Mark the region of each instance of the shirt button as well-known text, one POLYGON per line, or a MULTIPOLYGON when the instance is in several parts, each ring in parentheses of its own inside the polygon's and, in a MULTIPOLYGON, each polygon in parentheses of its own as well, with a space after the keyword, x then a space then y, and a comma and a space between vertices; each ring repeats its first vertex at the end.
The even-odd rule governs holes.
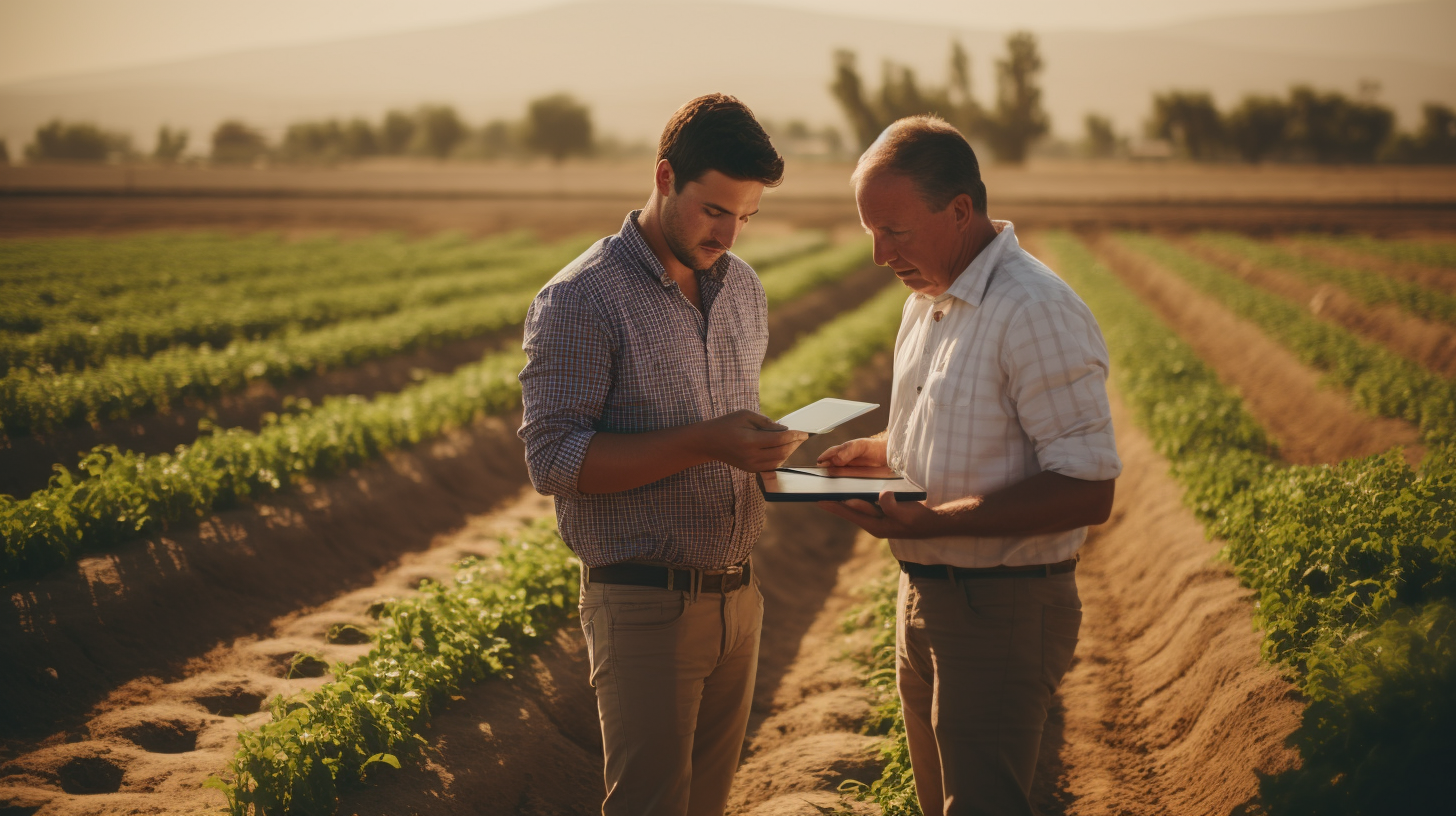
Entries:
POLYGON ((937 311, 933 313, 933 318, 937 323, 941 320, 944 314, 942 311, 937 311))
POLYGON ((917 386, 917 393, 921 393, 922 391, 923 386, 917 386))

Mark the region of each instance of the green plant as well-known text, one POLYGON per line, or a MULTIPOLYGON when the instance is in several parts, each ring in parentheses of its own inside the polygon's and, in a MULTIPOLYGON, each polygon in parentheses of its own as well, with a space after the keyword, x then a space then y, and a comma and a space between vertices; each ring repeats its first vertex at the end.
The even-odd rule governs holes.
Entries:
POLYGON ((536 523, 502 544, 499 556, 488 560, 469 558, 459 564, 451 581, 441 584, 426 581, 417 595, 387 603, 369 653, 352 664, 336 664, 333 680, 316 690, 269 701, 270 721, 239 734, 239 747, 223 775, 205 783, 223 793, 232 816, 315 816, 335 813, 338 792, 359 785, 382 764, 398 769, 425 743, 419 732, 450 696, 466 685, 494 677, 507 677, 527 648, 539 643, 574 615, 578 562, 549 523, 536 523))
POLYGON ((828 248, 773 265, 762 276, 762 283, 770 307, 780 305, 820 287, 830 284, 866 267, 870 262, 869 239, 857 239, 845 244, 828 248))

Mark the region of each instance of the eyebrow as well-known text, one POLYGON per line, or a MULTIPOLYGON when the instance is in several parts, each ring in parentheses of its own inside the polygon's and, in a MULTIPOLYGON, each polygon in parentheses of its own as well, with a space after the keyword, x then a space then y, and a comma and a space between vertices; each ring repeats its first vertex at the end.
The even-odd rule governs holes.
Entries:
MULTIPOLYGON (((720 205, 705 201, 704 206, 715 209, 724 214, 732 214, 732 211, 720 205)), ((760 210, 756 208, 753 212, 745 214, 748 218, 758 214, 760 210)))

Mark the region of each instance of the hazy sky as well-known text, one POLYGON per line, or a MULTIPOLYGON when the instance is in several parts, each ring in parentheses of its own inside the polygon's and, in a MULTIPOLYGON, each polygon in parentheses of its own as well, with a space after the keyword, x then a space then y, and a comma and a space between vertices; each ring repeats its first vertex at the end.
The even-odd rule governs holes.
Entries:
MULTIPOLYGON (((506 15, 562 4, 563 0, 219 0, 0 0, 0 83, 143 64, 252 48, 346 38, 506 15)), ((924 22, 942 22, 983 29, 1140 28, 1209 17, 1370 6, 1387 0, 1024 0, 756 0, 760 4, 924 22)))

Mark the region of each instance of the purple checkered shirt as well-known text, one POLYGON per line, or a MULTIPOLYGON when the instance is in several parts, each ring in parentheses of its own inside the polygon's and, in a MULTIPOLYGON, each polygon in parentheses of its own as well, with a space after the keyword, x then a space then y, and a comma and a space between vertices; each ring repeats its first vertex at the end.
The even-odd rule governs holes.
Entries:
POLYGON ((588 567, 630 560, 644 560, 700 568, 721 568, 746 559, 763 530, 765 509, 753 475, 713 460, 655 482, 616 494, 584 494, 576 488, 590 439, 596 432, 641 433, 702 421, 742 409, 759 410, 759 372, 768 345, 766 296, 754 271, 740 259, 726 252, 710 271, 698 275, 703 312, 694 308, 650 249, 636 222, 640 211, 631 212, 617 235, 604 238, 555 276, 534 299, 526 318, 523 346, 529 360, 521 375, 524 411, 521 429, 530 477, 538 492, 554 496, 561 536, 588 567))

